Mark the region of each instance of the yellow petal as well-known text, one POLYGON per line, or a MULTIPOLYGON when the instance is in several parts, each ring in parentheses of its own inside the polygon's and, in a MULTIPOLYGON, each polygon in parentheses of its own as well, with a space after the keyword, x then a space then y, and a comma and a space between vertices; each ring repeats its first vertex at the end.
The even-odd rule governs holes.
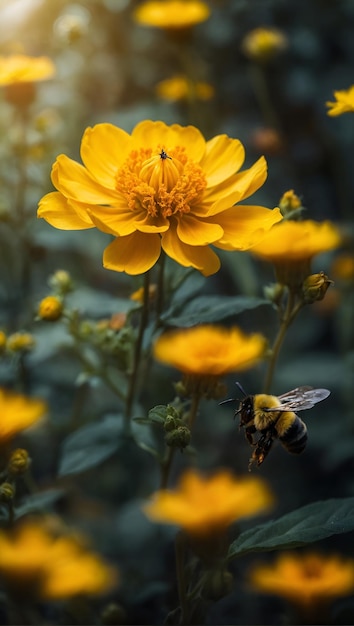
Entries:
POLYGON ((204 200, 208 205, 212 204, 208 210, 208 215, 215 215, 236 203, 247 198, 261 187, 265 181, 267 176, 267 164, 264 157, 260 157, 252 167, 230 178, 214 188, 206 190, 204 200))
POLYGON ((155 122, 147 121, 143 121, 136 126, 132 132, 132 138, 137 148, 142 146, 157 151, 160 147, 164 148, 167 152, 177 146, 185 146, 188 157, 197 162, 201 159, 205 151, 206 142, 203 136, 198 129, 193 126, 182 127, 176 124, 169 126, 160 121, 155 122))
POLYGON ((225 135, 218 135, 206 143, 206 152, 200 164, 203 169, 206 173, 206 177, 208 182, 208 187, 213 187, 231 176, 241 168, 245 158, 245 151, 243 146, 239 140, 232 139, 225 135))
POLYGON ((145 234, 137 231, 124 237, 119 237, 112 242, 104 251, 103 262, 104 267, 116 271, 124 271, 131 275, 141 274, 149 270, 157 261, 160 255, 161 247, 160 236, 156 234, 145 234))
POLYGON ((106 123, 102 123, 86 129, 82 139, 81 148, 81 157, 84 164, 89 171, 101 185, 110 189, 115 189, 115 178, 118 168, 124 162, 127 152, 132 144, 131 136, 123 130, 111 124, 106 123))
POLYGON ((52 181, 55 187, 64 195, 69 198, 83 203, 92 204, 110 204, 115 202, 118 194, 112 190, 103 187, 98 182, 94 180, 85 167, 76 162, 64 155, 59 155, 52 169, 52 181))
POLYGON ((220 261, 216 254, 207 246, 191 246, 184 243, 180 240, 174 226, 171 225, 170 229, 162 235, 162 240, 161 245, 165 252, 169 256, 182 266, 189 267, 193 267, 198 270, 199 270, 206 276, 216 273, 220 267, 220 261))
POLYGON ((177 234, 183 243, 193 246, 203 246, 218 240, 223 236, 223 229, 219 224, 209 223, 190 215, 185 215, 178 221, 177 230, 177 234))
POLYGON ((68 201, 63 195, 58 192, 51 192, 43 197, 39 204, 37 216, 46 220, 51 225, 56 228, 66 230, 77 230, 93 228, 94 226, 86 210, 80 207, 78 203, 68 201))
POLYGON ((280 222, 283 218, 278 208, 271 210, 263 207, 243 205, 234 207, 218 214, 217 218, 224 231, 224 234, 219 241, 213 244, 217 247, 230 250, 235 249, 242 250, 246 250, 261 241, 274 224, 280 222))

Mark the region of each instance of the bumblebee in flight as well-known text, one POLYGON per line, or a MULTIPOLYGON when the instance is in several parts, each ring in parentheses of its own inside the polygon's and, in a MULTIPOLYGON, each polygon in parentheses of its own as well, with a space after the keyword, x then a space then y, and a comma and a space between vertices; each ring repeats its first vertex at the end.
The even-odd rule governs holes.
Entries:
POLYGON ((297 416, 296 412, 309 409, 329 396, 330 391, 326 389, 318 389, 307 386, 301 386, 280 396, 276 396, 265 394, 247 395, 239 383, 236 383, 245 397, 241 401, 238 409, 234 414, 240 416, 240 428, 244 428, 246 439, 254 449, 249 462, 249 472, 254 462, 259 466, 263 463, 271 448, 274 440, 278 439, 289 453, 300 454, 305 448, 307 441, 307 428, 304 422, 297 416), (261 435, 256 439, 257 434, 261 435))

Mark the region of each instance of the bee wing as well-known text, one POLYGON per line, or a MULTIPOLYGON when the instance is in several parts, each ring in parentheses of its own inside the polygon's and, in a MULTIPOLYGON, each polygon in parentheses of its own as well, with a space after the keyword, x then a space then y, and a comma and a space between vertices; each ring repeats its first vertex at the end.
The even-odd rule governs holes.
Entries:
POLYGON ((278 407, 263 409, 266 411, 295 411, 295 412, 312 408, 317 403, 325 399, 330 395, 330 391, 326 389, 314 389, 307 386, 303 386, 286 393, 278 397, 281 401, 281 405, 278 407))

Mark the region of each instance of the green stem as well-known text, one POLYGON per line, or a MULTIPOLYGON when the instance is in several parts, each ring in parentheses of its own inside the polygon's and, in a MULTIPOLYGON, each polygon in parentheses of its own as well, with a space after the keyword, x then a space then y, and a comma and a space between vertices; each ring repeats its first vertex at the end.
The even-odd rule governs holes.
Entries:
POLYGON ((256 97, 264 119, 264 122, 275 129, 279 130, 279 123, 278 116, 274 108, 270 95, 264 68, 258 64, 250 64, 250 76, 254 92, 256 97))
POLYGON ((302 300, 296 301, 296 297, 294 292, 291 289, 288 294, 286 309, 282 318, 280 327, 272 348, 272 353, 266 374, 263 390, 264 393, 269 393, 271 388, 275 369, 279 354, 287 331, 290 325, 304 304, 302 300))
POLYGON ((161 474, 160 489, 166 489, 168 485, 169 474, 174 456, 176 448, 169 446, 166 451, 166 454, 164 458, 161 462, 161 474))
POLYGON ((141 313, 138 335, 136 340, 133 359, 133 367, 131 372, 126 404, 125 422, 127 433, 130 429, 130 421, 132 414, 133 404, 136 390, 137 378, 141 357, 144 333, 148 324, 149 312, 149 304, 150 296, 149 292, 150 280, 150 275, 148 271, 144 275, 144 292, 143 307, 141 313))
POLYGON ((188 428, 192 431, 194 425, 198 410, 200 401, 202 397, 200 393, 196 392, 195 391, 192 397, 192 401, 191 406, 188 417, 188 428))
POLYGON ((184 534, 180 531, 176 536, 175 543, 176 569, 178 593, 181 612, 180 624, 188 624, 189 613, 188 606, 188 598, 186 590, 185 567, 185 553, 186 543, 184 534))
POLYGON ((166 256, 163 250, 160 255, 159 264, 159 269, 157 290, 156 313, 156 327, 160 326, 160 317, 163 309, 164 303, 164 288, 165 284, 164 279, 164 275, 166 256))

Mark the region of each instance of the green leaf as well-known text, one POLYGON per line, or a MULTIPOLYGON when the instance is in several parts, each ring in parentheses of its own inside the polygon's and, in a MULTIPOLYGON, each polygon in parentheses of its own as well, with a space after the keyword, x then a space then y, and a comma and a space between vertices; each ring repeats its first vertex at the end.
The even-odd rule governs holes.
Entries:
POLYGON ((157 405, 150 410, 149 411, 148 416, 150 421, 155 423, 164 424, 167 414, 167 408, 169 408, 165 405, 157 405))
POLYGON ((22 517, 31 513, 43 511, 48 512, 48 508, 49 510, 53 504, 65 495, 65 491, 62 489, 48 489, 48 490, 41 492, 33 494, 23 499, 23 500, 19 506, 15 508, 15 518, 18 519, 22 517))
POLYGON ((228 557, 230 559, 252 552, 290 549, 318 541, 337 534, 342 534, 354 530, 354 497, 334 499, 312 503, 285 515, 277 520, 271 521, 244 532, 230 545, 228 557))
POLYGON ((97 423, 86 425, 67 437, 63 444, 61 461, 60 462, 58 475, 62 476, 70 474, 75 474, 93 468, 109 457, 119 448, 122 443, 122 432, 123 432, 121 416, 113 415, 108 415, 101 421, 97 423))
POLYGON ((212 295, 208 296, 201 296, 185 304, 181 313, 172 315, 167 312, 162 316, 162 320, 169 325, 180 327, 189 327, 199 323, 213 323, 240 313, 247 310, 270 304, 268 300, 261 298, 242 296, 217 296, 212 295))

